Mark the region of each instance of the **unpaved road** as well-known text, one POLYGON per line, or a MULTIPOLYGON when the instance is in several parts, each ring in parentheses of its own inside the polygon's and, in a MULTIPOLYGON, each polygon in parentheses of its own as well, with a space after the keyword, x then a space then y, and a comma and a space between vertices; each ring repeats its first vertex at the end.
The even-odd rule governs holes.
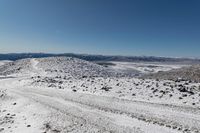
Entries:
MULTIPOLYGON (((7 88, 7 93, 12 97, 11 99, 15 101, 27 101, 22 105, 18 108, 22 108, 24 106, 29 105, 27 109, 31 111, 37 118, 29 117, 29 112, 26 116, 33 121, 34 121, 32 127, 36 124, 35 128, 30 128, 30 132, 39 132, 54 133, 58 132, 64 133, 71 132, 78 133, 87 132, 91 133, 96 132, 109 132, 116 133, 114 132, 125 133, 176 133, 181 132, 196 133, 200 133, 200 111, 198 108, 184 107, 172 105, 166 105, 136 101, 132 101, 124 100, 116 98, 99 96, 95 95, 79 93, 63 90, 59 90, 47 88, 34 88, 23 86, 14 86, 15 82, 12 82, 16 79, 9 79, 5 80, 1 80, 0 83, 1 87, 7 88)), ((4 126, 4 130, 0 131, 1 132, 8 132, 6 123, 0 126, 4 126)), ((4 100, 1 108, 1 111, 7 102, 8 104, 10 100, 4 100)), ((14 110, 10 110, 11 114, 13 111, 17 114, 19 111, 14 110)), ((13 128, 12 132, 19 132, 19 130, 14 130, 13 128)), ((23 111, 20 112, 23 114, 23 111)), ((25 130, 28 131, 29 129, 25 130)))

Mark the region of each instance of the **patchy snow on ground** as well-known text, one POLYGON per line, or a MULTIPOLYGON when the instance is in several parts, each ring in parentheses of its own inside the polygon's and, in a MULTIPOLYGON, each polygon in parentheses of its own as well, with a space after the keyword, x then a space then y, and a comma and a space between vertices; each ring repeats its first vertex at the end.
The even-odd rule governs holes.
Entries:
POLYGON ((9 63, 13 61, 5 60, 1 60, 0 62, 0 66, 5 65, 7 63, 9 63))
POLYGON ((110 62, 115 65, 113 65, 107 66, 109 67, 116 70, 126 71, 130 70, 128 71, 137 71, 137 72, 145 74, 150 73, 155 73, 161 71, 168 71, 174 69, 176 69, 187 66, 189 65, 177 64, 167 64, 161 63, 163 64, 156 62, 152 63, 151 61, 151 63, 141 62, 110 62))
POLYGON ((177 81, 153 79, 140 79, 133 77, 118 76, 123 73, 108 69, 93 63, 74 58, 56 57, 50 58, 32 59, 25 59, 1 66, 0 71, 2 78, 0 78, 0 132, 5 133, 11 132, 16 133, 35 133, 39 132, 46 133, 81 133, 85 132, 90 133, 160 133, 200 133, 200 83, 188 81, 177 81))

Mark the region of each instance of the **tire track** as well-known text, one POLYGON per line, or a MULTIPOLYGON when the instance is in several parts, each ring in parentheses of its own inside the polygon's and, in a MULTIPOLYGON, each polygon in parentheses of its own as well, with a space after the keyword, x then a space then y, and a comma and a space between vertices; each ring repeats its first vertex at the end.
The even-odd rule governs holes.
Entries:
POLYGON ((82 106, 86 106, 92 109, 101 110, 99 111, 107 112, 120 115, 125 115, 131 118, 136 119, 140 121, 147 122, 145 123, 157 125, 168 128, 178 131, 192 133, 199 133, 199 128, 194 127, 190 127, 186 125, 188 124, 183 125, 175 121, 171 120, 166 120, 166 119, 154 116, 145 112, 133 112, 122 110, 117 109, 115 108, 103 106, 104 105, 93 103, 94 102, 89 102, 86 100, 84 100, 84 96, 82 94, 79 98, 75 97, 75 98, 54 94, 54 96, 52 96, 49 94, 45 94, 45 92, 40 92, 40 94, 36 93, 38 92, 30 91, 30 93, 39 96, 44 96, 52 98, 59 97, 63 99, 68 102, 70 102, 81 105, 82 106))
POLYGON ((69 117, 69 120, 71 120, 73 124, 72 126, 75 126, 72 128, 77 129, 81 127, 81 126, 85 125, 88 130, 92 130, 94 129, 98 130, 95 132, 106 133, 143 133, 142 131, 136 128, 131 129, 131 128, 118 127, 120 126, 118 125, 116 125, 106 117, 104 116, 97 116, 99 115, 93 112, 89 112, 89 114, 87 114, 87 111, 82 111, 80 107, 70 103, 67 103, 70 101, 64 101, 65 103, 61 102, 61 99, 53 98, 51 97, 38 94, 30 93, 25 93, 17 91, 11 91, 14 92, 14 93, 27 98, 32 99, 32 100, 41 104, 49 108, 51 108, 69 117))

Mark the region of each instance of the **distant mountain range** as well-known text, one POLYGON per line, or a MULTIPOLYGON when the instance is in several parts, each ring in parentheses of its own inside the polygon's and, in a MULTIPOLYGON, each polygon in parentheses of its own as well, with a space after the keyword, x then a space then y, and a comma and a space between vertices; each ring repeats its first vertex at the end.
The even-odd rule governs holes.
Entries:
POLYGON ((35 58, 48 57, 61 56, 70 57, 74 57, 85 60, 90 61, 116 61, 133 62, 168 62, 172 62, 188 63, 192 63, 197 64, 195 63, 200 63, 200 59, 182 58, 177 58, 163 57, 145 56, 116 56, 98 55, 81 54, 67 53, 61 54, 57 54, 39 53, 10 53, 8 54, 0 54, 0 60, 10 60, 14 61, 19 59, 30 58, 35 58))

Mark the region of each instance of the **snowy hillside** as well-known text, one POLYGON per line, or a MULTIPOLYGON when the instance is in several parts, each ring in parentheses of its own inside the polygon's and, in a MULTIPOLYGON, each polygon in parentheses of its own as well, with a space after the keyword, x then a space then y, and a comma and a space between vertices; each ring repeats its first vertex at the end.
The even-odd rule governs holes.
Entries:
POLYGON ((4 65, 11 62, 13 61, 5 60, 1 60, 0 62, 0 66, 4 65))
POLYGON ((21 74, 30 73, 31 69, 32 71, 32 67, 31 60, 29 59, 23 59, 21 60, 20 60, 12 62, 7 63, 4 65, 0 66, 0 75, 8 75, 21 74))
POLYGON ((0 75, 12 75, 16 74, 21 75, 41 75, 39 76, 48 75, 68 76, 74 77, 72 78, 92 77, 102 77, 119 76, 123 76, 123 74, 122 73, 118 73, 114 71, 108 69, 104 67, 90 62, 75 58, 67 57, 48 57, 50 58, 31 59, 31 58, 19 60, 0 66, 0 75))
POLYGON ((164 79, 175 80, 173 81, 181 79, 184 80, 188 80, 198 82, 200 82, 200 65, 191 65, 193 66, 188 67, 190 66, 186 67, 183 67, 179 69, 176 69, 164 72, 159 72, 154 74, 150 74, 144 75, 144 78, 164 79))
POLYGON ((74 78, 93 77, 107 77, 116 76, 120 76, 120 74, 114 71, 109 70, 106 68, 96 64, 86 61, 77 58, 67 57, 51 57, 49 58, 45 58, 37 59, 38 63, 36 66, 37 67, 44 70, 47 74, 62 76, 69 75, 74 78))

